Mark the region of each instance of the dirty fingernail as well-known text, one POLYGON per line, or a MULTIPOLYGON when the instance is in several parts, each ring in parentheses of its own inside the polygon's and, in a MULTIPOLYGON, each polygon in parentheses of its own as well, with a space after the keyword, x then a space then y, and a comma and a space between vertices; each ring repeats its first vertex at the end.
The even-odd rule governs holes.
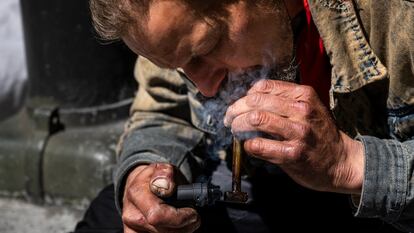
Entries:
POLYGON ((155 186, 155 188, 160 189, 168 190, 169 188, 169 183, 167 179, 163 178, 159 178, 155 180, 152 183, 153 186, 155 186))

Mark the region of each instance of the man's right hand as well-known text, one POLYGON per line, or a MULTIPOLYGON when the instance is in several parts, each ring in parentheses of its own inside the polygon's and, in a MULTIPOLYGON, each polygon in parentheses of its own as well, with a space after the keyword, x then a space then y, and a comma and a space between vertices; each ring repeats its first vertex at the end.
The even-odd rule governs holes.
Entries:
POLYGON ((159 197, 166 197, 171 196, 175 188, 174 175, 174 167, 166 163, 160 164, 143 165, 136 167, 129 175, 126 182, 123 200, 123 210, 122 217, 125 233, 133 233, 148 232, 155 233, 174 232, 181 233, 194 232, 200 225, 201 221, 196 211, 191 208, 176 208, 168 205, 159 197))

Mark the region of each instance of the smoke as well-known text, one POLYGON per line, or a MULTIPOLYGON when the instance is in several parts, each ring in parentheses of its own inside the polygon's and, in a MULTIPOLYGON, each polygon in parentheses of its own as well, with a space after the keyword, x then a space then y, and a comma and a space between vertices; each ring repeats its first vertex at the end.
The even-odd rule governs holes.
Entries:
MULTIPOLYGON (((223 120, 228 107, 240 98, 244 97, 250 88, 257 82, 264 79, 279 80, 291 82, 297 82, 298 75, 298 68, 294 58, 291 63, 286 67, 282 69, 278 69, 274 67, 259 67, 246 71, 229 73, 227 79, 215 97, 202 100, 205 111, 205 116, 210 115, 216 127, 216 134, 214 135, 212 147, 207 149, 210 156, 215 156, 219 150, 227 149, 232 142, 233 135, 230 129, 225 127, 223 120)), ((236 137, 242 140, 257 137, 262 134, 259 132, 249 132, 247 133, 237 134, 236 137)))

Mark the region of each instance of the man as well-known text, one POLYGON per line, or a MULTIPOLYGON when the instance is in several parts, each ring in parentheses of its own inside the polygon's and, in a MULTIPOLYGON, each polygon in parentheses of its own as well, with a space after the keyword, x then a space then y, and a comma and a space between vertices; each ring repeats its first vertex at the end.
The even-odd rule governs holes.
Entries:
MULTIPOLYGON (((261 134, 245 139, 244 149, 250 156, 275 164, 300 185, 318 191, 351 194, 357 217, 377 217, 403 230, 414 230, 412 176, 414 143, 410 140, 414 134, 412 117, 414 73, 414 3, 405 0, 383 1, 308 0, 275 0, 251 1, 247 0, 207 1, 162 0, 158 1, 108 1, 92 0, 92 11, 96 28, 105 39, 121 38, 131 49, 158 66, 169 70, 161 70, 144 58, 139 61, 137 76, 140 86, 133 108, 133 113, 120 147, 120 163, 115 176, 117 206, 121 212, 125 232, 193 232, 202 224, 198 213, 193 208, 175 208, 166 204, 160 197, 170 196, 180 179, 192 182, 199 173, 205 173, 206 163, 216 157, 195 152, 201 144, 210 146, 210 141, 219 131, 210 111, 206 111, 209 101, 220 97, 233 88, 225 88, 227 79, 234 82, 253 76, 270 79, 251 83, 244 96, 234 101, 224 111, 223 123, 234 133, 257 132, 261 134), (296 84, 275 79, 297 80, 296 71, 300 83, 296 84)), ((255 203, 271 201, 276 196, 267 196, 266 201, 255 196, 266 191, 255 192, 254 177, 258 174, 260 182, 270 190, 275 187, 286 190, 286 184, 278 181, 278 172, 268 172, 266 164, 253 162, 246 166, 247 173, 252 175, 251 189, 255 203)), ((261 213, 247 220, 255 227, 251 232, 260 232, 261 223, 271 225, 261 213)), ((284 209, 280 215, 277 206, 269 205, 269 211, 276 216, 294 216, 284 209)), ((298 219, 312 229, 317 219, 310 217, 313 221, 298 219)), ((218 172, 222 172, 220 165, 212 171, 213 183, 218 172)), ((248 232, 245 224, 239 232, 248 232)), ((306 205, 302 208, 294 212, 306 211, 306 205)), ((237 222, 237 216, 232 215, 233 222, 237 222)), ((274 227, 262 231, 275 231, 274 227)))

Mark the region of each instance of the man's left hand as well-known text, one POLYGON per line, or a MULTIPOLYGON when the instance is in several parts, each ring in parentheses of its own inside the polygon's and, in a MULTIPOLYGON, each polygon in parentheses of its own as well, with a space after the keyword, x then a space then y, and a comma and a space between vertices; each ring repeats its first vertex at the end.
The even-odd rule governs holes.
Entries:
POLYGON ((312 87, 280 81, 268 80, 261 80, 252 87, 246 96, 233 104, 227 111, 224 121, 226 126, 231 128, 234 133, 258 131, 270 136, 265 138, 259 137, 246 140, 244 144, 245 151, 251 155, 278 165, 299 184, 315 190, 359 194, 362 187, 364 163, 363 146, 361 142, 352 139, 337 128, 329 111, 322 103, 312 87))

